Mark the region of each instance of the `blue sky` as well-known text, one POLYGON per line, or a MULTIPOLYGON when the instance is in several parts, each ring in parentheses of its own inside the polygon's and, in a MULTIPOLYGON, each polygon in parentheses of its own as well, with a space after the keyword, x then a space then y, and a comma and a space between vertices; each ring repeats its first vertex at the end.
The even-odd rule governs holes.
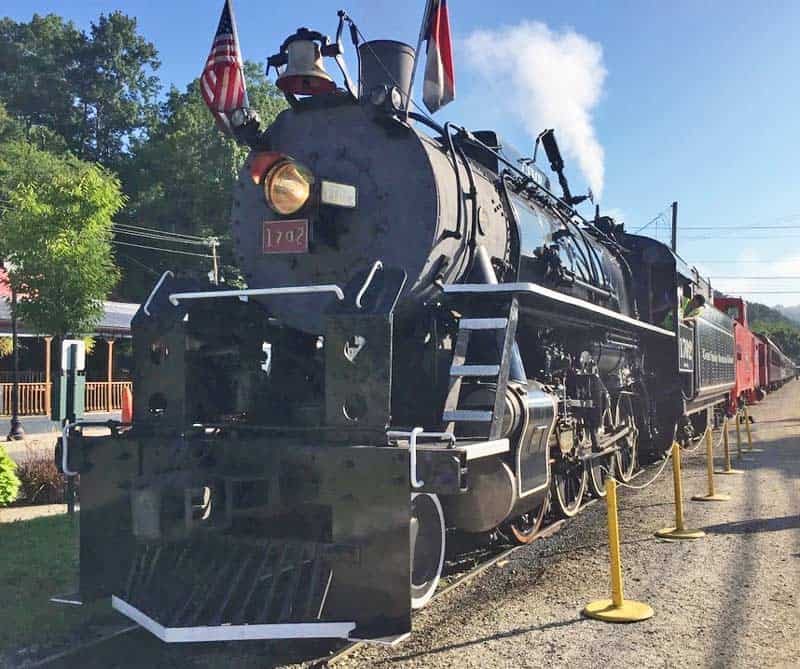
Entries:
MULTIPOLYGON (((484 75, 496 54, 477 52, 470 37, 478 30, 501 32, 526 21, 543 23, 558 36, 570 30, 602 49, 602 63, 607 73, 592 112, 593 131, 604 151, 605 184, 601 206, 619 213, 633 231, 667 208, 671 200, 679 200, 679 253, 711 275, 714 286, 733 292, 761 290, 745 297, 771 304, 800 304, 800 280, 738 280, 718 278, 731 275, 800 277, 800 203, 796 198, 800 141, 800 78, 797 74, 800 47, 796 34, 800 21, 800 3, 724 1, 535 2, 531 0, 448 0, 454 37, 457 101, 436 114, 440 120, 453 119, 475 128, 495 127, 525 153, 533 144, 520 118, 495 96, 486 94, 484 75), (722 230, 689 230, 697 226, 713 226, 722 230), (475 62, 484 61, 482 77, 475 62), (748 261, 740 266, 722 261, 748 261), (783 290, 795 294, 771 294, 783 290)), ((200 72, 218 20, 223 0, 175 0, 163 3, 140 0, 5 0, 1 12, 17 20, 29 20, 33 13, 59 13, 84 28, 100 13, 118 9, 138 18, 141 33, 154 42, 160 53, 162 81, 182 87, 200 72)), ((292 2, 234 0, 244 57, 263 63, 289 33, 302 25, 334 34, 337 8, 346 8, 368 39, 389 38, 415 43, 424 2, 311 0, 292 2)), ((586 186, 574 159, 567 166, 574 192, 586 186)))

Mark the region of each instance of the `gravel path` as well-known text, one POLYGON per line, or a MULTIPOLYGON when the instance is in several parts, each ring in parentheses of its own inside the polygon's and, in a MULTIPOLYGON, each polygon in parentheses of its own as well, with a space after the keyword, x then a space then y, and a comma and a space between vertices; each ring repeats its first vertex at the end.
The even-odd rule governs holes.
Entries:
MULTIPOLYGON (((688 502, 690 495, 706 492, 704 449, 684 457, 684 490, 686 525, 705 529, 708 537, 694 542, 671 542, 653 538, 654 530, 675 524, 670 466, 647 490, 620 489, 620 515, 625 596, 649 603, 656 612, 652 620, 628 625, 613 625, 583 618, 579 612, 589 601, 610 596, 605 504, 594 504, 566 524, 560 533, 520 550, 473 581, 440 598, 414 617, 412 638, 394 648, 366 646, 335 665, 352 669, 380 667, 470 668, 575 667, 800 667, 800 382, 793 382, 752 409, 754 441, 765 451, 736 466, 746 470, 744 476, 716 476, 716 490, 732 494, 727 503, 688 502)), ((48 666, 90 669, 149 667, 187 669, 309 667, 299 659, 325 653, 326 644, 310 642, 295 649, 295 660, 288 660, 286 644, 257 642, 230 644, 165 645, 142 630, 48 666)), ((646 473, 634 481, 638 486, 652 476, 646 473)), ((735 431, 730 442, 735 449, 735 431)))
POLYGON ((705 492, 705 464, 702 450, 685 457, 684 488, 686 525, 705 529, 707 538, 686 543, 654 539, 653 530, 674 524, 670 467, 648 490, 622 490, 619 499, 625 596, 649 603, 656 612, 652 619, 637 624, 613 625, 583 618, 579 612, 588 601, 610 596, 605 504, 596 504, 575 518, 558 535, 516 552, 506 564, 490 569, 484 576, 438 600, 415 618, 412 638, 396 648, 367 647, 336 665, 348 667, 552 667, 569 666, 686 667, 800 667, 800 382, 793 382, 752 409, 754 442, 765 451, 738 465, 745 475, 715 477, 716 490, 732 494, 729 503, 690 503, 689 496, 705 492))

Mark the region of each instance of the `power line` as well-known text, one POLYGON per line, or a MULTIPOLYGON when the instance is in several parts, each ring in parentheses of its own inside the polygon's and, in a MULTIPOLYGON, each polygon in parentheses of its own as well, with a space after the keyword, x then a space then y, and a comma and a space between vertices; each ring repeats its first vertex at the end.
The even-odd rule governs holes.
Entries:
POLYGON ((713 276, 710 278, 721 280, 791 280, 800 280, 800 276, 713 276))
POLYGON ((209 240, 202 241, 188 240, 170 237, 171 236, 160 234, 151 234, 139 232, 135 232, 114 228, 113 230, 115 234, 120 235, 129 236, 160 241, 164 241, 178 244, 182 244, 204 246, 209 246, 210 244, 209 240))
POLYGON ((132 247, 156 251, 164 253, 169 253, 204 258, 213 259, 214 256, 209 254, 203 254, 164 248, 160 247, 149 246, 120 241, 121 240, 112 240, 112 243, 119 245, 132 247))
POLYGON ((118 251, 118 255, 138 265, 156 277, 160 276, 160 273, 154 269, 144 263, 129 255, 118 251))
POLYGON ((139 230, 152 233, 161 233, 170 235, 198 240, 204 240, 206 237, 168 231, 149 227, 137 226, 130 224, 115 223, 114 227, 126 228, 133 230, 139 230))
POLYGON ((792 295, 796 294, 800 295, 800 291, 781 291, 759 290, 749 290, 745 291, 735 290, 730 290, 729 292, 740 294, 755 294, 759 295, 768 294, 783 294, 792 295))
POLYGON ((739 226, 680 226, 679 230, 735 230, 739 229, 754 230, 760 229, 769 230, 800 229, 800 225, 743 225, 739 226))

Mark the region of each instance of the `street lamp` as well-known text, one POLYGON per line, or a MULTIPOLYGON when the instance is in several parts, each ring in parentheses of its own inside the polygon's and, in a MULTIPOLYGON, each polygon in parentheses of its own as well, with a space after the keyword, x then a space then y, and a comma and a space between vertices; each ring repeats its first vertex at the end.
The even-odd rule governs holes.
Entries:
POLYGON ((6 261, 4 265, 9 286, 11 290, 11 304, 12 350, 13 367, 12 382, 11 413, 10 430, 7 436, 7 441, 18 440, 24 439, 25 435, 19 417, 19 358, 17 324, 17 295, 12 281, 8 277, 8 273, 15 269, 13 264, 6 261))

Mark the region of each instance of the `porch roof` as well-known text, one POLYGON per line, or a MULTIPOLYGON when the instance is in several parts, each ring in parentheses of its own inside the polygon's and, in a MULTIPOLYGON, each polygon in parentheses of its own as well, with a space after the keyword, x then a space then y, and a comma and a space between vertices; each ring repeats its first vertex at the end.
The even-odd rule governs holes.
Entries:
MULTIPOLYGON (((100 321, 95 328, 93 334, 99 336, 122 338, 131 337, 130 328, 132 319, 139 307, 139 304, 107 301, 104 305, 104 314, 100 321)), ((10 336, 11 332, 10 311, 10 306, 7 300, 0 298, 0 336, 10 336)), ((47 333, 37 333, 26 326, 21 320, 18 329, 19 336, 28 337, 43 336, 47 333)))

